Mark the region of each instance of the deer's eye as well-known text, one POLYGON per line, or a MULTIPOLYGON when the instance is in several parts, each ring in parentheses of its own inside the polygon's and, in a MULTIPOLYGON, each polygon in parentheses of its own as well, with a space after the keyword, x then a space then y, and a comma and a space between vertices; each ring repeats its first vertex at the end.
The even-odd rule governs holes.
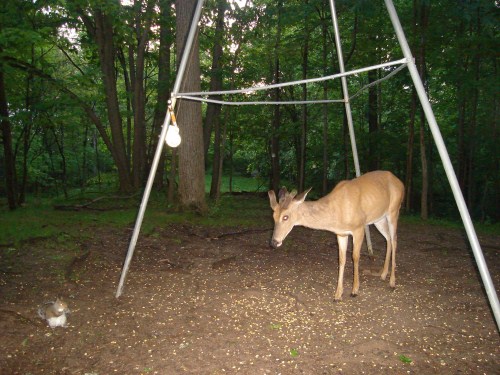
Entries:
POLYGON ((282 220, 285 221, 286 221, 290 218, 288 217, 290 216, 287 215, 283 216, 282 220))

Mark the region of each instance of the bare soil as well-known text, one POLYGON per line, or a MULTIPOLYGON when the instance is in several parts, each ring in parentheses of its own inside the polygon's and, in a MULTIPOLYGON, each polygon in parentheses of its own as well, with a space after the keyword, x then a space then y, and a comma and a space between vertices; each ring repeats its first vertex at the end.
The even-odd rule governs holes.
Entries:
MULTIPOLYGON (((338 270, 337 246, 334 234, 296 227, 278 251, 268 247, 272 223, 264 221, 262 230, 239 228, 209 228, 183 224, 170 225, 140 236, 123 295, 118 299, 114 297, 131 231, 96 227, 84 240, 67 236, 57 239, 33 239, 17 249, 2 249, 0 261, 0 374, 383 374, 500 374, 500 338, 467 240, 461 231, 440 227, 400 224, 396 290, 374 275, 382 267, 385 249, 384 239, 372 230, 376 259, 371 260, 363 249, 360 294, 355 299, 349 296, 352 280, 352 262, 347 263, 343 301, 333 302, 338 270), (69 303, 68 327, 51 329, 37 315, 38 305, 62 296, 69 303), (70 245, 75 249, 71 257, 63 259, 58 247, 70 245)), ((500 236, 479 236, 495 286, 500 286, 500 236)))

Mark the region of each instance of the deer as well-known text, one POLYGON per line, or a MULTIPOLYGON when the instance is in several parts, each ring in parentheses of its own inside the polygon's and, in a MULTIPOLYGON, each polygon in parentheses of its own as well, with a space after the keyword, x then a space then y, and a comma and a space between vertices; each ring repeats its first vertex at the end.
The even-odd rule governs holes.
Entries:
POLYGON ((299 194, 294 190, 290 193, 284 188, 280 189, 277 201, 274 189, 268 192, 275 225, 270 245, 275 249, 281 246, 284 240, 295 226, 302 226, 314 229, 330 231, 336 234, 339 251, 339 265, 338 282, 334 298, 335 301, 341 301, 343 293, 343 281, 349 235, 353 237, 353 250, 354 278, 351 296, 357 297, 359 289, 359 261, 361 247, 365 236, 364 229, 366 225, 374 224, 383 236, 387 242, 385 261, 380 276, 382 280, 386 279, 388 273, 390 259, 392 263, 390 278, 390 286, 393 290, 396 285, 395 271, 396 265, 397 231, 399 213, 404 195, 404 184, 389 171, 372 171, 353 179, 339 182, 329 194, 315 201, 304 201, 311 188, 299 194))

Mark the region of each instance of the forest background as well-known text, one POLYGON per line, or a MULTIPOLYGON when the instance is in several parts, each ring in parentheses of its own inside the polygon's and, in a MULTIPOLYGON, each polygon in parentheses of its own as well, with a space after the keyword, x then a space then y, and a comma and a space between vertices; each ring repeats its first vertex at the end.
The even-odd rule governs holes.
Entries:
MULTIPOLYGON (((134 194, 144 188, 161 130, 182 47, 196 0, 59 0, 21 1, 7 0, 0 3, 0 112, 2 123, 0 170, 2 204, 14 210, 32 197, 68 197, 97 190, 134 194)), ((176 109, 183 142, 178 149, 165 148, 155 180, 155 188, 166 193, 170 203, 199 211, 206 211, 205 180, 209 179, 209 196, 217 201, 222 191, 232 190, 235 176, 251 177, 261 191, 285 185, 303 190, 311 185, 316 198, 328 192, 338 181, 355 176, 343 104, 232 106, 194 103, 180 100, 176 109)), ((499 7, 496 1, 473 0, 394 1, 471 214, 476 221, 495 223, 500 219, 500 155, 498 151, 499 85, 498 73, 499 7)), ((181 91, 234 89, 336 74, 338 67, 329 4, 327 0, 205 0, 197 41, 189 62, 181 91)), ((362 172, 377 169, 392 170, 406 185, 405 211, 426 217, 458 217, 453 197, 407 69, 359 94, 351 103, 362 172)), ((346 71, 403 58, 383 1, 336 1, 346 71)), ((340 79, 313 84, 287 87, 224 99, 236 101, 251 100, 284 101, 342 98, 340 79)), ((394 71, 393 67, 348 77, 350 94, 394 71)))

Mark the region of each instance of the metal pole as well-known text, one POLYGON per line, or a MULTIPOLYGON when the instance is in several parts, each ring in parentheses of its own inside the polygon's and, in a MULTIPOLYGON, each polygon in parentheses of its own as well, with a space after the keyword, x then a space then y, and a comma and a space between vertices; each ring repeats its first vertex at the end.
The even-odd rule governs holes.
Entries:
MULTIPOLYGON (((126 258, 123 267, 119 283, 115 297, 117 298, 121 296, 126 277, 135 248, 147 205, 161 155, 164 145, 167 132, 171 119, 170 111, 167 112, 158 143, 147 182, 130 242, 126 258)), ((172 105, 174 109, 177 94, 180 88, 185 71, 188 59, 192 49, 192 45, 196 34, 199 21, 204 0, 199 0, 194 12, 190 30, 187 37, 182 57, 179 66, 171 97, 172 105)))
POLYGON ((405 36, 392 0, 385 0, 386 6, 400 45, 404 55, 408 61, 408 68, 426 117, 440 156, 458 208, 479 270, 489 301, 492 310, 497 324, 497 328, 500 329, 500 304, 479 243, 474 227, 455 173, 445 145, 438 125, 417 69, 410 49, 405 36))
MULTIPOLYGON (((345 108, 349 131, 356 176, 359 177, 361 173, 354 130, 347 83, 346 77, 342 75, 341 79, 345 108)), ((344 75, 345 70, 340 37, 336 12, 334 2, 334 0, 330 0, 331 15, 334 29, 335 41, 339 64, 340 73, 344 75)), ((373 256, 373 250, 369 228, 369 226, 365 226, 365 233, 368 250, 370 256, 373 256)))

